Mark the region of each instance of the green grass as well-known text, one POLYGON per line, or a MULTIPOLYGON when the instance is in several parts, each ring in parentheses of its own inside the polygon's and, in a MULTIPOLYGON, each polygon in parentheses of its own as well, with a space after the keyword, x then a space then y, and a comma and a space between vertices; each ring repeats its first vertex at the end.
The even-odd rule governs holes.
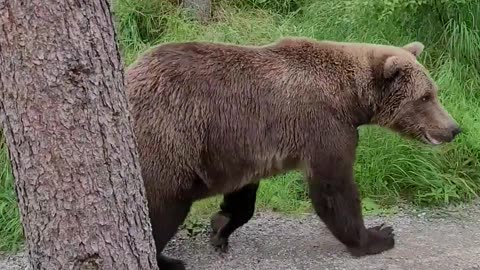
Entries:
MULTIPOLYGON (((358 149, 355 170, 357 182, 364 200, 364 209, 376 213, 380 207, 395 207, 400 201, 422 206, 430 206, 469 201, 477 197, 480 191, 480 84, 480 2, 472 0, 453 0, 449 1, 431 0, 326 0, 322 1, 306 0, 245 0, 241 1, 221 0, 215 1, 214 19, 207 25, 197 24, 184 12, 163 0, 115 0, 114 10, 120 47, 124 61, 127 65, 133 62, 138 55, 152 46, 163 42, 196 40, 226 42, 241 44, 265 44, 284 36, 304 36, 319 39, 366 42, 402 45, 418 39, 426 45, 426 50, 420 59, 429 69, 441 88, 440 97, 444 105, 463 128, 463 132, 453 143, 438 147, 431 147, 401 138, 389 131, 375 127, 362 127, 360 134, 361 141, 358 149)), ((258 207, 287 213, 296 214, 311 210, 303 179, 297 171, 262 182, 257 201, 258 207)), ((11 250, 20 244, 21 233, 10 171, 4 150, 1 151, 0 166, 2 173, 0 180, 0 249, 11 250)), ((198 202, 193 209, 190 220, 207 217, 218 208, 221 197, 215 197, 198 202)))
POLYGON ((23 234, 15 193, 13 187, 13 177, 12 175, 5 144, 3 142, 3 138, 0 138, 0 251, 4 250, 15 251, 20 247, 23 239, 23 234))

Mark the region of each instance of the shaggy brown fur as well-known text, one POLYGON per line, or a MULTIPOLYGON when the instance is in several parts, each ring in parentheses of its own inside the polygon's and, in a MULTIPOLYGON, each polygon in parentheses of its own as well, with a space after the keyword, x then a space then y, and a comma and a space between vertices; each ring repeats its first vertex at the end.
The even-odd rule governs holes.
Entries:
POLYGON ((460 132, 455 122, 438 103, 436 86, 416 59, 423 49, 423 44, 416 42, 400 47, 366 44, 341 43, 287 38, 273 44, 258 47, 196 42, 167 44, 156 47, 140 58, 127 72, 128 93, 148 200, 160 269, 184 269, 182 262, 161 255, 162 250, 184 220, 193 201, 218 194, 226 194, 220 210, 212 219, 213 232, 212 244, 225 249, 230 234, 250 219, 254 212, 255 196, 260 179, 295 169, 304 170, 308 181, 310 194, 315 210, 337 239, 346 245, 352 254, 358 256, 378 253, 394 247, 393 229, 389 227, 364 228, 359 196, 353 174, 358 125, 377 124, 431 144, 451 141, 460 132))

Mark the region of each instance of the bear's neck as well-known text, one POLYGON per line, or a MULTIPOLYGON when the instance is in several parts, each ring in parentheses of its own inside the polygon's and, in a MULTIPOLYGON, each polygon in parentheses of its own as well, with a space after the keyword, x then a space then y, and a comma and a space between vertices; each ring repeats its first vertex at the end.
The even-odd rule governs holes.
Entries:
MULTIPOLYGON (((355 127, 372 124, 375 114, 376 108, 375 106, 377 97, 372 89, 371 84, 366 78, 365 74, 357 74, 358 76, 350 76, 343 79, 342 86, 334 87, 334 89, 343 89, 342 93, 338 93, 338 96, 342 96, 343 104, 337 107, 348 120, 351 125, 355 127)), ((341 100, 337 98, 334 102, 341 100)))
POLYGON ((351 122, 351 124, 355 127, 359 127, 359 126, 371 124, 374 115, 373 110, 369 110, 368 108, 358 108, 353 111, 351 122))

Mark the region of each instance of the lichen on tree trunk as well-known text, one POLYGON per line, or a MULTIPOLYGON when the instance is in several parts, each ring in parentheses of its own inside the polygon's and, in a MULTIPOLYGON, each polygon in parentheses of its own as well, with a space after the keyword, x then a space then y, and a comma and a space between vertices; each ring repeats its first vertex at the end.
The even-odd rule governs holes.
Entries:
POLYGON ((78 1, 74 0, 0 0, 0 119, 9 150, 29 256, 33 269, 157 269, 155 253, 133 131, 131 127, 124 87, 123 67, 115 40, 112 20, 107 0, 78 1))

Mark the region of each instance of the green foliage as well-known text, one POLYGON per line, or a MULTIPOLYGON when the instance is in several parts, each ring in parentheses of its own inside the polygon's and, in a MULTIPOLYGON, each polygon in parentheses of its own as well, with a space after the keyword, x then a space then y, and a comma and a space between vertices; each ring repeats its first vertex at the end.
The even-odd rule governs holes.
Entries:
POLYGON ((0 135, 0 250, 6 250, 15 251, 20 248, 23 238, 23 232, 20 220, 19 210, 17 205, 17 201, 14 189, 13 181, 13 177, 11 172, 10 163, 8 159, 7 149, 2 137, 0 135))
POLYGON ((237 6, 243 7, 248 6, 258 9, 262 9, 269 10, 281 14, 286 14, 299 11, 305 3, 307 1, 301 0, 244 0, 242 1, 232 1, 237 3, 237 6))
POLYGON ((181 20, 182 12, 169 2, 162 0, 156 0, 152 1, 146 0, 130 1, 118 0, 113 2, 113 15, 116 22, 116 28, 121 49, 124 54, 124 59, 127 63, 133 61, 139 52, 144 50, 159 42, 164 35, 172 29, 175 25, 176 20, 181 20))
POLYGON ((197 236, 207 232, 209 231, 209 227, 207 222, 200 216, 192 216, 192 215, 182 224, 181 229, 182 229, 186 231, 188 237, 192 238, 196 238, 197 236))
POLYGON ((452 14, 459 14, 453 11, 460 10, 464 11, 469 8, 477 0, 364 0, 352 0, 348 2, 353 5, 359 5, 367 10, 371 10, 373 15, 379 19, 386 20, 395 14, 399 14, 423 12, 427 9, 434 12, 438 16, 442 18, 452 18, 452 14))
MULTIPOLYGON (((402 138, 390 131, 370 126, 361 128, 355 171, 356 179, 363 198, 362 203, 365 213, 377 214, 402 201, 424 206, 429 206, 468 201, 479 196, 480 189, 480 68, 480 1, 473 0, 272 0, 215 1, 215 14, 212 22, 207 25, 196 24, 185 12, 164 0, 116 0, 113 7, 121 53, 127 65, 136 59, 138 55, 154 45, 165 42, 198 40, 244 44, 265 44, 284 36, 304 36, 319 39, 323 39, 403 45, 415 40, 423 42, 427 46, 420 60, 428 67, 440 88, 440 97, 445 107, 460 124, 464 132, 452 143, 438 147, 432 147, 402 138)), ((262 182, 258 194, 257 207, 292 213, 311 211, 306 187, 301 174, 296 171, 262 182)), ((0 156, 0 249, 10 250, 18 246, 22 237, 22 233, 9 164, 4 146, 0 156)), ((185 227, 192 237, 204 229, 200 217, 207 217, 218 209, 222 197, 218 196, 197 202, 185 227)))
POLYGON ((352 0, 346 2, 346 6, 359 10, 364 9, 366 12, 355 13, 367 20, 378 20, 384 24, 389 25, 393 22, 395 25, 409 28, 408 30, 418 39, 431 41, 436 47, 445 49, 448 55, 454 59, 462 61, 465 64, 473 65, 480 70, 480 25, 478 21, 480 12, 480 2, 476 0, 366 0, 352 0), (367 13, 369 16, 363 16, 367 13))
POLYGON ((298 172, 291 172, 286 174, 273 177, 261 183, 258 193, 257 204, 260 208, 267 208, 276 211, 280 211, 284 213, 288 213, 305 212, 311 208, 307 191, 303 177, 303 175, 298 172))

